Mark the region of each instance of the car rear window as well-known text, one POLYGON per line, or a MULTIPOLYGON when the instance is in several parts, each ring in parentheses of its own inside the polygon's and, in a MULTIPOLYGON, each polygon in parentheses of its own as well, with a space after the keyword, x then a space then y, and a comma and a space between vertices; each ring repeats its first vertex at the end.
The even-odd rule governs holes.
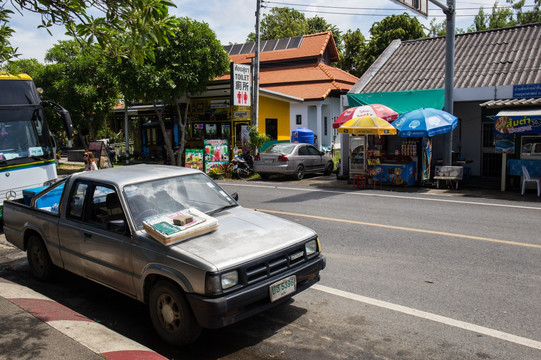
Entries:
POLYGON ((292 153, 296 145, 297 144, 274 144, 264 152, 271 153, 275 153, 288 154, 292 153))

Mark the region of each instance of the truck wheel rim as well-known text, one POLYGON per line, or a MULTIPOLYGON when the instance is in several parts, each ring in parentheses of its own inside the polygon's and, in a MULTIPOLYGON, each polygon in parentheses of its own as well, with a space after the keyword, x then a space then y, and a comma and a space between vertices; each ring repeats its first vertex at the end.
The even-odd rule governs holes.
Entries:
POLYGON ((180 320, 180 311, 178 306, 172 296, 164 294, 159 297, 157 304, 159 318, 163 327, 169 331, 174 332, 179 328, 180 320))

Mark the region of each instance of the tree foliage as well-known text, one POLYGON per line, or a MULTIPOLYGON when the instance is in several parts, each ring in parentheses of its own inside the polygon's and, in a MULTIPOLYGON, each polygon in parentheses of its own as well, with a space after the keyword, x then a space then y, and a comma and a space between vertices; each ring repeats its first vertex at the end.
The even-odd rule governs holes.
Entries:
POLYGON ((155 63, 147 62, 143 64, 129 60, 125 60, 112 66, 119 79, 121 91, 127 100, 132 103, 137 100, 154 103, 171 163, 180 165, 180 160, 184 147, 184 138, 187 121, 186 109, 181 103, 182 98, 201 93, 206 90, 208 83, 213 79, 226 73, 229 69, 230 60, 216 36, 206 23, 199 22, 188 18, 179 18, 177 22, 177 27, 169 38, 168 43, 156 49, 155 63), (162 116, 162 111, 158 104, 168 105, 175 109, 179 126, 180 148, 175 159, 172 146, 167 135, 162 116))
POLYGON ((524 11, 525 0, 505 0, 511 7, 500 7, 497 1, 493 5, 491 14, 486 14, 483 7, 480 8, 478 13, 474 19, 474 23, 467 29, 470 32, 495 29, 513 26, 530 24, 531 23, 541 22, 541 0, 535 0, 535 4, 532 10, 524 11))
POLYGON ((346 33, 343 37, 344 44, 344 48, 341 59, 338 64, 338 67, 349 72, 354 75, 358 77, 362 76, 361 68, 362 58, 364 55, 366 44, 366 40, 364 36, 360 30, 356 29, 355 31, 349 30, 346 33))
MULTIPOLYGON (((170 0, 96 0, 91 2, 83 0, 11 0, 11 4, 22 13, 27 12, 38 13, 41 17, 41 23, 37 26, 47 30, 56 25, 65 25, 66 33, 83 44, 97 43, 108 56, 117 57, 135 57, 141 62, 146 58, 152 58, 155 44, 166 41, 167 36, 175 25, 175 19, 169 15, 168 8, 176 5, 170 0)), ((13 34, 13 30, 9 25, 9 18, 13 12, 5 8, 5 0, 0 0, 4 3, 0 8, 0 63, 13 59, 16 55, 16 49, 11 46, 9 39, 13 34)))
POLYGON ((104 127, 107 117, 118 100, 118 88, 114 79, 108 71, 99 51, 92 51, 96 48, 83 48, 75 41, 61 41, 47 52, 45 59, 51 63, 44 66, 41 71, 35 79, 36 85, 44 88, 43 97, 58 103, 69 110, 74 126, 84 145, 86 139, 81 136, 88 134, 91 140, 95 140, 97 131, 104 127))
POLYGON ((364 53, 359 58, 357 62, 355 71, 359 74, 364 73, 370 66, 381 54, 393 40, 397 39, 404 40, 409 40, 423 38, 426 36, 422 26, 416 17, 412 17, 406 13, 389 16, 380 21, 373 24, 370 30, 371 36, 370 40, 364 49, 364 53))

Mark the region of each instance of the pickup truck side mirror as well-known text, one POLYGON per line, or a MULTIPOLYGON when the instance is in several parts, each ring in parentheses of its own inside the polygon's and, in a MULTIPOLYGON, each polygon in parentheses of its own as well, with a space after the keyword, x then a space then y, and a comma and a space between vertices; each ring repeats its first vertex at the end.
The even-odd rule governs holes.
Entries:
POLYGON ((120 234, 124 234, 126 231, 126 224, 125 220, 121 219, 116 219, 118 220, 112 220, 108 222, 107 229, 112 232, 120 234))

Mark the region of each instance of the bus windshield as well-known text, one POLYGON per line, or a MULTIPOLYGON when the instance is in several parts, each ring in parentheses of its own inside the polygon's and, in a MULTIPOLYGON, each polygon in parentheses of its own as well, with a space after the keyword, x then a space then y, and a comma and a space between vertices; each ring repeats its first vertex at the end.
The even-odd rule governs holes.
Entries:
POLYGON ((30 162, 38 160, 48 160, 54 158, 50 136, 44 124, 43 113, 41 109, 33 107, 15 107, 11 109, 0 108, 0 162, 12 164, 30 162))

